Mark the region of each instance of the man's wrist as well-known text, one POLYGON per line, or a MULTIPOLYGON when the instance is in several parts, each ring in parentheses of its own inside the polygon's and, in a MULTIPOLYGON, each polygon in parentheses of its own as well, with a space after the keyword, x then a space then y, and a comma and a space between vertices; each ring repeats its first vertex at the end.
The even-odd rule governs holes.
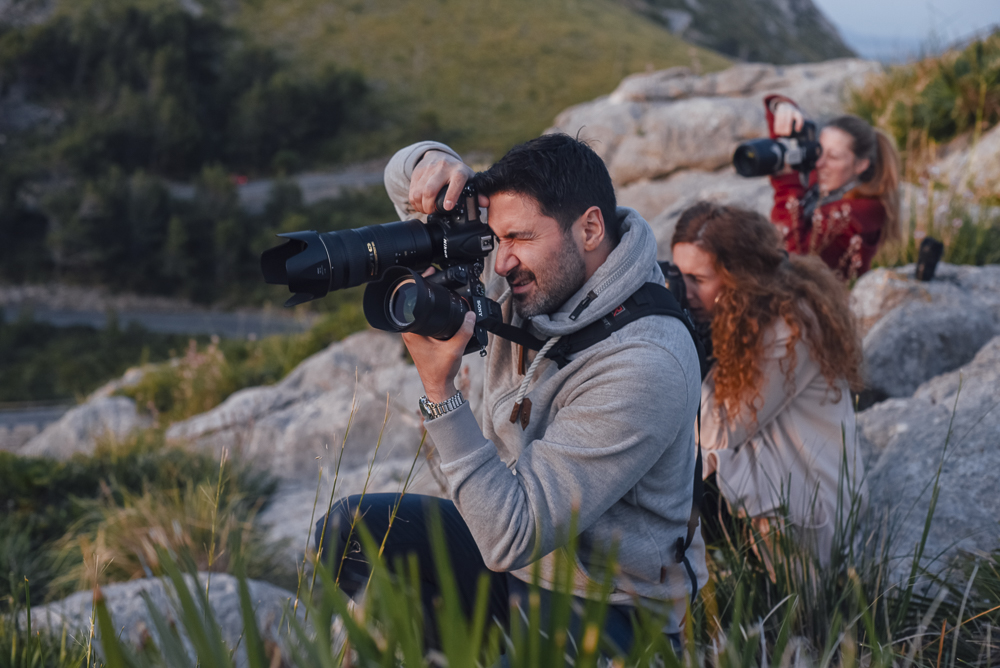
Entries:
POLYGON ((425 394, 428 400, 433 403, 441 403, 457 393, 457 389, 453 381, 437 386, 425 387, 425 394))

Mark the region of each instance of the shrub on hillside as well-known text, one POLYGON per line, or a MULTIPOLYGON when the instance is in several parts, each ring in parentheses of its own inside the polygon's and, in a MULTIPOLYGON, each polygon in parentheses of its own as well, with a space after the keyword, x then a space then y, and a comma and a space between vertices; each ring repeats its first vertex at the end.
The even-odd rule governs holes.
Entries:
POLYGON ((191 340, 184 356, 157 366, 146 373, 138 383, 120 390, 120 394, 134 399, 139 409, 153 415, 162 426, 208 411, 218 405, 234 392, 247 387, 271 384, 280 380, 306 358, 347 335, 367 326, 359 303, 346 302, 335 312, 324 317, 309 331, 301 334, 269 337, 258 341, 214 340, 204 347, 191 340))
POLYGON ((104 383, 120 376, 130 367, 169 359, 173 351, 183 350, 189 337, 178 335, 152 333, 134 323, 121 329, 113 316, 104 330, 83 326, 60 327, 32 320, 31 312, 24 312, 21 317, 10 322, 0 319, 0 373, 4 380, 0 385, 0 402, 70 400, 84 397, 104 383))
MULTIPOLYGON (((0 522, 0 585, 0 608, 11 603, 9 597, 19 591, 25 577, 31 581, 32 602, 37 603, 64 591, 49 588, 53 578, 71 563, 56 561, 55 547, 60 543, 70 543, 83 536, 93 542, 102 525, 100 513, 95 513, 95 505, 112 518, 116 509, 125 514, 127 501, 146 497, 160 500, 162 506, 169 506, 168 499, 200 486, 219 484, 220 462, 210 455, 164 445, 162 435, 155 432, 141 432, 122 442, 101 442, 92 456, 78 455, 65 461, 0 452, 0 506, 6 510, 0 522)), ((265 475, 229 466, 223 478, 221 500, 240 499, 247 510, 265 501, 273 491, 274 483, 265 475)))
POLYGON ((193 6, 178 0, 75 0, 58 3, 50 17, 36 26, 7 29, 0 37, 0 72, 6 73, 4 84, 24 86, 29 98, 60 110, 65 119, 45 148, 57 159, 82 174, 100 173, 113 165, 127 172, 142 169, 180 178, 197 172, 203 164, 219 161, 236 170, 269 171, 278 153, 294 153, 306 161, 337 156, 336 138, 347 128, 369 122, 373 110, 365 108, 366 84, 357 74, 327 69, 308 79, 285 67, 275 52, 250 45, 224 21, 223 10, 214 3, 193 6))
POLYGON ((890 67, 884 74, 870 78, 864 87, 852 93, 849 109, 871 123, 887 130, 901 148, 910 168, 915 167, 933 155, 933 146, 945 143, 966 132, 977 134, 1000 122, 1000 30, 983 39, 974 42, 962 50, 949 52, 910 64, 890 67))

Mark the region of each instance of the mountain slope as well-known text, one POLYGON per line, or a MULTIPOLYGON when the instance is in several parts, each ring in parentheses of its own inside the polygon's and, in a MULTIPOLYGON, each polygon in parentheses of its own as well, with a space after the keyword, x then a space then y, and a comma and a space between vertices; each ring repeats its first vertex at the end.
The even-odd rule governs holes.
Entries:
POLYGON ((414 118, 418 118, 432 131, 463 149, 479 149, 498 155, 515 143, 539 134, 563 108, 610 92, 627 73, 683 65, 707 71, 727 66, 725 58, 680 40, 661 25, 612 0, 245 0, 233 20, 263 43, 281 49, 301 67, 318 69, 329 64, 357 69, 414 118))
POLYGON ((810 0, 621 0, 624 4, 666 26, 674 33, 690 41, 744 61, 784 64, 818 61, 855 55, 846 45, 835 27, 810 0))

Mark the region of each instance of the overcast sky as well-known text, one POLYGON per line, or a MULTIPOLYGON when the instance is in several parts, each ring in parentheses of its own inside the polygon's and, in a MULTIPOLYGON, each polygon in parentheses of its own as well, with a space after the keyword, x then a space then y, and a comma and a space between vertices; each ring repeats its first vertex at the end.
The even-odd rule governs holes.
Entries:
POLYGON ((835 23, 848 44, 864 56, 893 58, 893 52, 901 52, 895 57, 901 57, 905 51, 914 52, 933 49, 966 37, 991 25, 1000 25, 1000 0, 860 0, 813 0, 816 5, 835 23))

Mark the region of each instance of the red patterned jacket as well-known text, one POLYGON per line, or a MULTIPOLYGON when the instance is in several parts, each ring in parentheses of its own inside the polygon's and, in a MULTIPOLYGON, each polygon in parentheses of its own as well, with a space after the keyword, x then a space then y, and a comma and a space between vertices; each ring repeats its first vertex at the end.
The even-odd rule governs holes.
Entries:
MULTIPOLYGON (((798 172, 770 177, 774 192, 774 205, 770 217, 783 236, 787 252, 799 254, 817 254, 841 279, 849 280, 866 273, 877 250, 883 226, 886 220, 886 211, 877 197, 864 196, 855 188, 849 191, 840 199, 818 206, 812 215, 812 224, 807 226, 800 203, 806 191, 800 181, 798 172)), ((773 127, 772 101, 794 101, 777 95, 771 95, 764 99, 770 137, 775 138, 773 127)), ((810 175, 810 187, 816 184, 817 176, 815 170, 810 175)))

